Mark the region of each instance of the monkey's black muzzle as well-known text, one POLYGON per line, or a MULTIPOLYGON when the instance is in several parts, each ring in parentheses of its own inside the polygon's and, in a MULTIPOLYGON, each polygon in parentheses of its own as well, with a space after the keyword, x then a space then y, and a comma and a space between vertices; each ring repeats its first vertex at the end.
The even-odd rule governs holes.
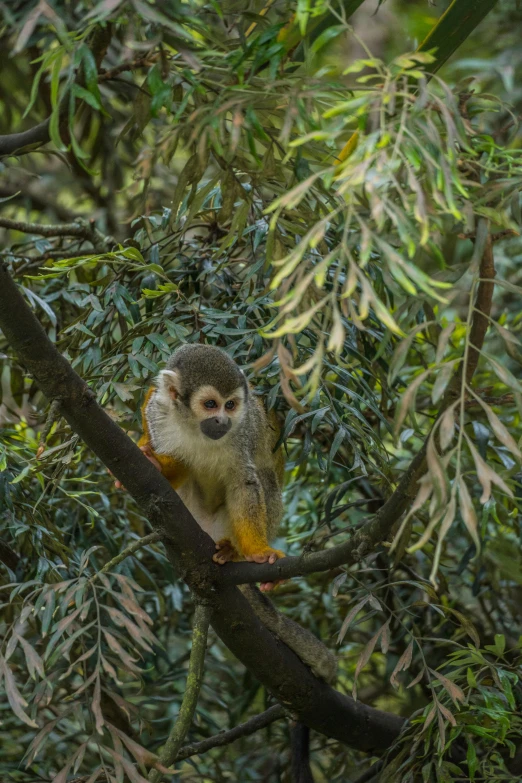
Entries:
POLYGON ((222 419, 217 417, 207 419, 200 424, 200 428, 204 435, 205 435, 213 440, 218 440, 228 433, 232 425, 230 418, 222 419))

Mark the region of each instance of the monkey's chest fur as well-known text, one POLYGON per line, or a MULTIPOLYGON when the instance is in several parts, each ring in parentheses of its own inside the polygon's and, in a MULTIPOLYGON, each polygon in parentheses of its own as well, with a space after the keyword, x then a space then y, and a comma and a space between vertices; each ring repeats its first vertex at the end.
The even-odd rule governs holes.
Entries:
POLYGON ((232 442, 227 435, 224 441, 214 442, 196 431, 187 431, 164 419, 160 427, 158 420, 151 430, 151 437, 154 450, 159 454, 170 455, 189 469, 188 476, 181 486, 176 490, 182 500, 202 528, 216 541, 229 536, 232 530, 226 505, 227 484, 233 479, 236 470, 237 454, 232 442))

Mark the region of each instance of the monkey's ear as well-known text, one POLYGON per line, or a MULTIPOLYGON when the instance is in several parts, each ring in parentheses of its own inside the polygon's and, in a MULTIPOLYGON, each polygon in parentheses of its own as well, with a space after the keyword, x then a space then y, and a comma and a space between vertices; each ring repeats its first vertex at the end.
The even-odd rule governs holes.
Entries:
POLYGON ((162 370, 158 377, 158 388, 170 397, 174 401, 178 398, 180 391, 180 386, 179 377, 177 373, 171 370, 162 370))
POLYGON ((245 401, 248 397, 249 395, 249 385, 245 374, 243 370, 241 368, 240 371, 243 381, 243 387, 245 395, 245 401))

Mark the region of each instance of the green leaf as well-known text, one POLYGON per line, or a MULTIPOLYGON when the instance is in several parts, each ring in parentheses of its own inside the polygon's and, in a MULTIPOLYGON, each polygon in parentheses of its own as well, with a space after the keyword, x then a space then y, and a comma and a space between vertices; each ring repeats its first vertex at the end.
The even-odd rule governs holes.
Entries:
POLYGON ((80 48, 79 53, 83 67, 83 71, 85 79, 85 83, 88 91, 97 101, 101 109, 101 96, 98 85, 98 71, 95 59, 93 54, 89 47, 84 43, 80 48))
POLYGON ((485 649, 494 653, 499 657, 503 656, 505 650, 506 644, 505 636, 502 634, 495 634, 494 639, 495 642, 494 645, 485 645, 485 649))
POLYGON ((436 72, 472 33, 477 26, 496 5, 497 0, 454 0, 449 6, 429 33, 419 46, 416 52, 430 52, 435 49, 435 58, 432 63, 426 63, 426 70, 432 73, 436 72))
POLYGON ((328 469, 329 469, 337 452, 339 449, 346 435, 345 429, 341 427, 336 434, 332 443, 328 457, 328 469))
POLYGON ((479 762, 477 756, 475 746, 473 743, 468 740, 467 753, 466 758, 470 780, 474 782, 476 772, 479 766, 479 762))
POLYGON ((77 84, 73 84, 72 91, 73 95, 83 100, 95 109, 101 110, 101 105, 97 97, 90 92, 84 88, 77 84))
POLYGON ((346 31, 345 25, 334 25, 327 28, 316 37, 311 46, 310 49, 312 53, 316 53, 329 42, 346 31))

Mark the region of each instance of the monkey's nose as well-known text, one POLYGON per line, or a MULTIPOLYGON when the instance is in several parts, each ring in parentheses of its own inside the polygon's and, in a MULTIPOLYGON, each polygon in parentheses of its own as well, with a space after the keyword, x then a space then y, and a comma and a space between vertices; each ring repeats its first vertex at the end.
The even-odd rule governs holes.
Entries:
POLYGON ((220 417, 214 417, 207 419, 200 423, 200 429, 205 435, 213 440, 218 440, 225 435, 230 429, 232 425, 231 420, 227 417, 224 419, 220 417))

